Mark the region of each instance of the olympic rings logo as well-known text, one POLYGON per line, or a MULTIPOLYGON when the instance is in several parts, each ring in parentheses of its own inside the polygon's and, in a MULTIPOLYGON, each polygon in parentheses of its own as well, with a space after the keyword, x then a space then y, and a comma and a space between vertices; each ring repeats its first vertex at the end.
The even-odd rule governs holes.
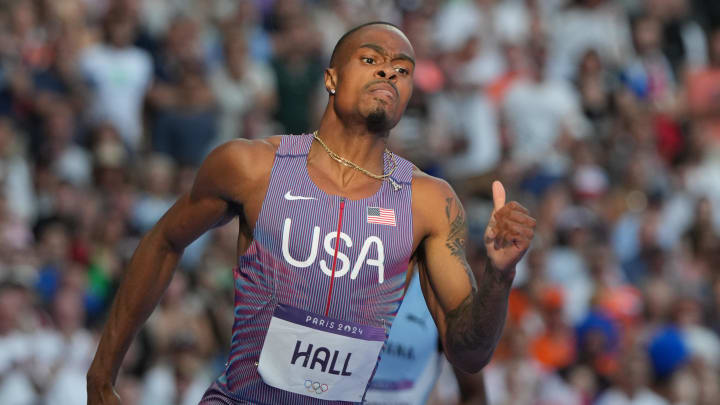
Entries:
POLYGON ((308 392, 317 394, 319 395, 325 392, 329 389, 328 385, 306 379, 304 383, 304 385, 308 392))

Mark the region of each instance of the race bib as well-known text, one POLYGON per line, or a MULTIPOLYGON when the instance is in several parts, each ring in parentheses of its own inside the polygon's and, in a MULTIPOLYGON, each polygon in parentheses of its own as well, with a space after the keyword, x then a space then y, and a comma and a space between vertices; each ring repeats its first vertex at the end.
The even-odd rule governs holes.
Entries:
POLYGON ((385 329, 326 317, 285 305, 279 304, 273 314, 259 359, 258 372, 266 384, 287 391, 320 399, 328 400, 361 402, 385 339, 385 329))

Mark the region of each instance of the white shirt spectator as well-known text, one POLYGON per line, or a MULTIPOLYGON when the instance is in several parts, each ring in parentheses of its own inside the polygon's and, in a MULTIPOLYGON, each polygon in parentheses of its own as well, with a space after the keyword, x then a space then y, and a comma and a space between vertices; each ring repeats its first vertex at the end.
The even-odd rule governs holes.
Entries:
POLYGON ((569 384, 559 376, 556 374, 550 374, 543 382, 539 389, 537 405, 574 405, 583 403, 583 396, 577 388, 569 384))
POLYGON ((151 56, 145 51, 135 47, 118 48, 105 45, 98 45, 87 50, 80 56, 80 64, 83 71, 91 82, 93 90, 93 99, 91 104, 91 112, 93 119, 97 121, 106 120, 114 125, 126 143, 134 150, 138 147, 142 133, 141 120, 141 108, 145 94, 151 82, 153 72, 151 56))
POLYGON ((691 20, 682 25, 681 32, 681 37, 685 51, 685 60, 690 68, 701 68, 707 65, 708 45, 706 39, 706 35, 702 28, 697 22, 691 20))
POLYGON ((235 138, 242 137, 242 118, 253 106, 258 96, 275 93, 276 83, 274 74, 267 66, 258 63, 248 62, 243 77, 238 80, 234 79, 225 68, 221 66, 211 75, 210 82, 213 92, 217 98, 220 108, 220 131, 219 142, 224 142, 235 138))
POLYGON ((464 44, 471 36, 478 35, 490 48, 494 48, 499 41, 522 42, 529 35, 530 19, 523 1, 498 1, 493 5, 484 9, 478 6, 474 0, 446 2, 445 6, 438 12, 436 19, 436 26, 435 39, 440 47, 446 50, 455 50, 464 44))
POLYGON ((526 404, 549 405, 574 405, 582 403, 581 396, 578 392, 555 374, 544 372, 541 366, 533 360, 526 360, 521 364, 516 363, 511 366, 507 364, 492 364, 484 370, 488 402, 490 404, 526 404))
POLYGON ((435 111, 446 116, 453 123, 457 126, 456 131, 465 134, 468 143, 466 149, 460 153, 445 160, 443 168, 446 175, 453 178, 463 177, 482 174, 494 169, 500 160, 501 150, 497 121, 495 111, 492 105, 484 96, 473 96, 451 101, 444 97, 440 97, 446 100, 434 103, 435 111))
POLYGON ((18 139, 22 138, 14 131, 9 119, 0 118, 0 184, 3 188, 2 192, 7 200, 7 208, 11 216, 18 220, 24 221, 33 220, 36 214, 36 202, 31 166, 18 139))
POLYGON ((35 215, 35 196, 31 171, 27 161, 19 155, 12 155, 6 158, 0 158, 0 183, 4 185, 4 193, 7 200, 9 211, 15 217, 22 220, 26 220, 33 219, 35 215))
POLYGON ((34 348, 29 335, 18 332, 12 332, 4 336, 0 336, 0 404, 7 405, 35 405, 37 398, 29 373, 29 368, 34 348))
POLYGON ((660 220, 658 225, 657 240, 660 246, 666 249, 671 249, 679 244, 682 238, 691 225, 694 218, 696 202, 689 194, 681 189, 676 189, 675 191, 663 205, 660 220))
POLYGON ((69 143, 55 161, 53 165, 53 171, 57 173, 61 179, 65 180, 74 185, 81 187, 86 186, 91 182, 92 172, 92 165, 90 160, 90 156, 85 150, 73 143, 69 143))
POLYGON ((550 44, 552 44, 552 65, 548 67, 553 76, 568 78, 574 75, 580 57, 588 49, 594 49, 598 51, 602 58, 612 64, 617 64, 631 54, 631 38, 629 22, 623 10, 610 2, 604 5, 593 7, 572 7, 555 15, 554 20, 547 25, 552 28, 550 44))
POLYGON ((564 247, 555 247, 548 252, 546 267, 548 270, 547 279, 555 284, 562 286, 565 300, 564 301, 563 311, 566 319, 570 324, 575 324, 579 322, 587 315, 590 302, 593 292, 594 285, 588 274, 587 266, 584 259, 575 249, 564 247))
POLYGON ((706 327, 701 325, 692 325, 682 329, 682 334, 692 355, 696 357, 701 358, 710 366, 716 369, 720 363, 720 340, 714 332, 706 327))
POLYGON ((544 380, 547 376, 540 365, 535 361, 531 359, 527 359, 520 362, 516 361, 511 365, 506 362, 498 362, 492 363, 483 370, 485 380, 486 392, 489 404, 504 404, 511 403, 511 400, 515 400, 519 403, 526 403, 536 397, 544 380))
POLYGON ((159 364, 148 371, 145 376, 143 389, 140 402, 140 405, 174 404, 185 405, 194 405, 199 403, 212 380, 209 374, 203 370, 194 374, 194 377, 181 398, 177 398, 177 383, 173 368, 166 364, 159 364))
POLYGON ((537 82, 526 79, 522 79, 509 90, 504 101, 503 108, 513 137, 512 158, 521 165, 528 166, 537 163, 542 163, 544 167, 552 172, 563 172, 566 168, 568 157, 555 152, 555 143, 560 135, 565 130, 571 137, 579 138, 583 137, 587 130, 587 123, 583 117, 577 95, 567 82, 556 80, 545 80, 541 82, 537 82))
POLYGON ((176 196, 165 198, 145 194, 140 196, 134 206, 132 212, 132 222, 142 233, 146 232, 155 225, 162 216, 174 203, 177 198, 176 196))
POLYGON ((67 339, 56 330, 44 330, 37 332, 33 339, 33 346, 35 370, 36 376, 47 384, 47 390, 44 397, 44 403, 48 405, 53 404, 81 404, 87 402, 86 391, 86 379, 85 375, 94 355, 96 345, 94 340, 89 332, 81 329, 76 331, 67 339))
MULTIPOLYGON (((713 208, 713 212, 717 213, 720 212, 720 184, 717 180, 720 176, 720 148, 715 147, 707 150, 705 158, 695 166, 688 169, 685 175, 685 180, 688 192, 693 196, 697 198, 706 197, 710 200, 713 208)), ((714 215, 713 219, 714 221, 713 226, 716 232, 720 232, 720 215, 714 215)))
POLYGON ((475 55, 471 60, 459 67, 455 73, 457 82, 464 86, 484 85, 488 84, 503 74, 506 69, 504 60, 497 47, 493 47, 482 42, 475 55))
POLYGON ((628 397, 626 393, 614 388, 610 388, 597 400, 596 405, 669 405, 669 403, 659 396, 647 389, 643 389, 631 398, 628 397))

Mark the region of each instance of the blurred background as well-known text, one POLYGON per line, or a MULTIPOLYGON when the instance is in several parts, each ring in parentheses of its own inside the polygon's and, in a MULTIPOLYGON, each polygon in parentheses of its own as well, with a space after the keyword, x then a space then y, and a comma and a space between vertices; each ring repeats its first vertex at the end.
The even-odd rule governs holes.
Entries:
MULTIPOLYGON (((503 179, 510 196, 529 208, 538 221, 535 241, 518 270, 504 338, 484 375, 491 404, 705 405, 720 403, 720 17, 718 0, 0 0, 0 404, 85 404, 85 378, 107 310, 129 258, 140 237, 191 184, 198 165, 213 146, 237 137, 255 139, 275 134, 312 132, 328 99, 321 79, 334 43, 348 29, 364 21, 383 20, 401 25, 416 50, 415 88, 405 116, 390 136, 391 148, 431 174, 450 180, 465 203, 475 245, 468 249, 476 269, 484 264, 481 237, 492 207, 490 180, 503 179)), ((195 404, 223 368, 230 339, 237 222, 208 233, 187 249, 169 290, 128 353, 117 387, 125 404, 195 404)), ((451 378, 443 381, 438 403, 451 404, 461 400, 451 378)))

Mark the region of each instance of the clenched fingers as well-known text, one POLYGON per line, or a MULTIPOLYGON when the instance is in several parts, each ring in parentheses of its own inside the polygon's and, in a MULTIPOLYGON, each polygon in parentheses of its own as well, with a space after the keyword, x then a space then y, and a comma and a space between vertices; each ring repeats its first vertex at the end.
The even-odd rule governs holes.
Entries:
POLYGON ((523 249, 527 247, 532 239, 536 222, 529 214, 528 210, 518 203, 513 201, 494 212, 491 218, 486 235, 486 243, 493 242, 495 249, 512 245, 518 248, 523 249))

